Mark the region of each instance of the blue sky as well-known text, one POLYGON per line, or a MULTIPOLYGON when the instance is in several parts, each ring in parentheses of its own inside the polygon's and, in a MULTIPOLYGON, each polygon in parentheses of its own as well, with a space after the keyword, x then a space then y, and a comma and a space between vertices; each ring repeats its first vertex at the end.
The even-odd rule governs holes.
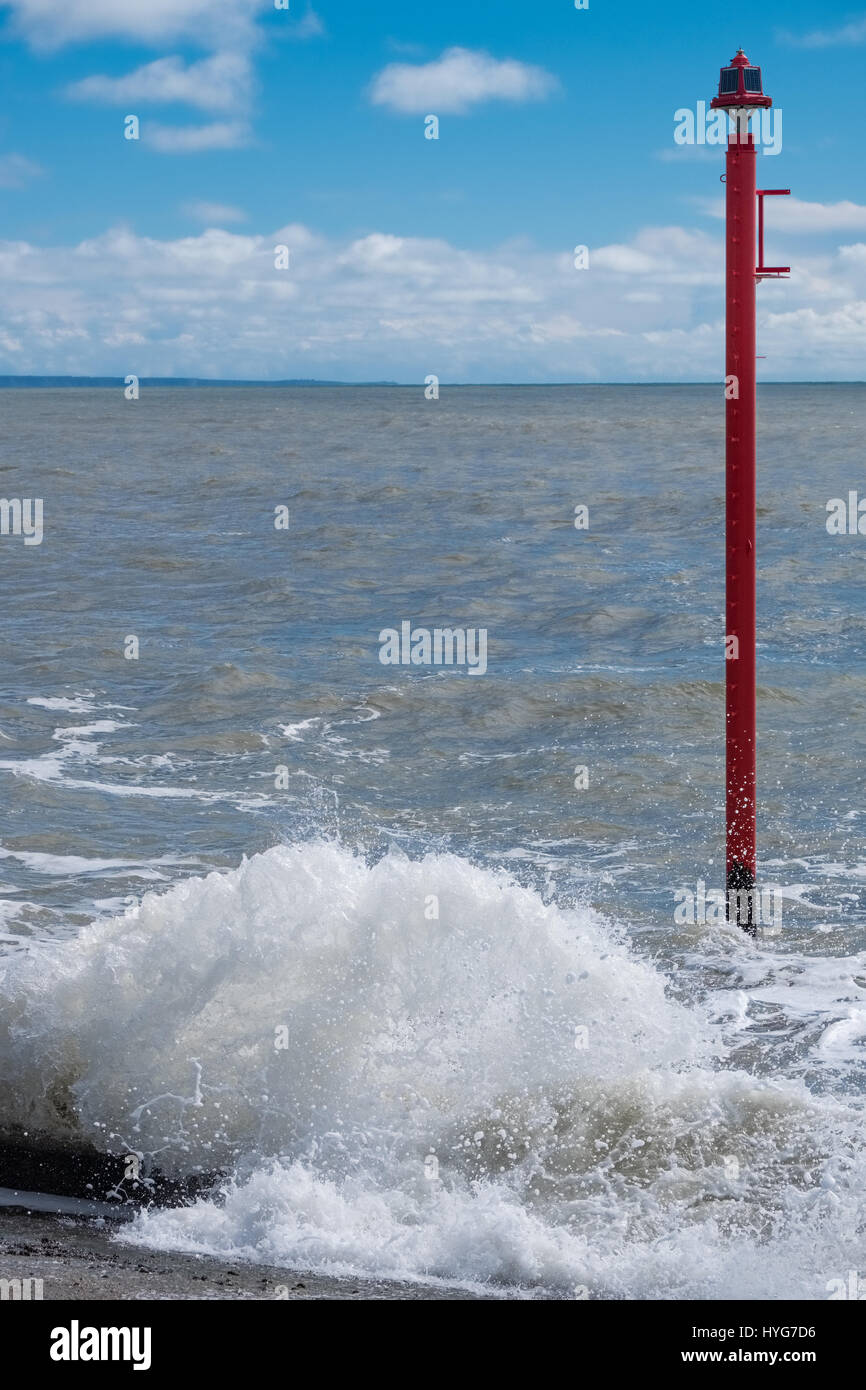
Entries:
POLYGON ((291 0, 288 12, 267 0, 12 0, 0 4, 0 371, 419 380, 431 371, 446 380, 705 380, 721 377, 723 293, 722 149, 674 143, 674 112, 713 97, 720 68, 740 45, 763 67, 765 87, 783 113, 781 151, 759 156, 759 184, 792 187, 794 197, 770 204, 768 260, 793 266, 791 282, 760 286, 762 372, 768 379, 863 379, 866 341, 866 195, 861 144, 866 123, 866 12, 835 5, 654 5, 597 0, 578 11, 571 0, 354 4, 351 0, 291 0), (132 112, 141 120, 141 140, 123 139, 123 119, 132 112), (290 247, 289 270, 274 270, 276 244, 290 247), (424 139, 426 114, 439 117, 439 140, 424 139), (589 247, 588 269, 573 267, 576 244, 589 247))

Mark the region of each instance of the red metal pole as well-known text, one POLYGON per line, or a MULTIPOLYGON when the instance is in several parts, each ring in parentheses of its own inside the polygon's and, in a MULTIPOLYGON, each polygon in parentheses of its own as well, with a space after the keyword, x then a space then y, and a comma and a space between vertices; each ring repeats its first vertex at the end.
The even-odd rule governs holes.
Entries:
POLYGON ((756 822, 756 476, 755 418, 756 414, 756 151, 753 137, 736 121, 729 139, 726 160, 726 551, 726 875, 728 911, 750 933, 756 930, 755 898, 756 822))

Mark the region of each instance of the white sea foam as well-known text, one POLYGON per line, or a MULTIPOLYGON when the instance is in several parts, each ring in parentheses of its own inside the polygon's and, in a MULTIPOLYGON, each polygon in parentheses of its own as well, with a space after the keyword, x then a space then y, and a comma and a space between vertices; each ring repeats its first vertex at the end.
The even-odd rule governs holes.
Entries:
POLYGON ((61 784, 66 790, 87 790, 124 798, 185 799, 207 802, 233 799, 224 793, 200 791, 186 787, 148 786, 129 783, 109 783, 78 778, 70 775, 69 768, 86 764, 107 765, 116 762, 130 763, 128 759, 100 756, 100 742, 90 740, 89 735, 96 729, 94 724, 78 730, 72 729, 56 730, 54 736, 59 742, 59 747, 36 757, 13 759, 0 759, 0 769, 8 770, 15 776, 46 783, 61 784))
POLYGON ((303 742, 302 732, 312 727, 321 722, 320 717, 316 716, 298 722, 277 726, 284 737, 294 742, 303 742))
POLYGON ((11 859, 22 864, 32 871, 51 876, 61 876, 87 874, 97 874, 108 877, 115 876, 110 871, 121 870, 133 876, 166 877, 157 871, 157 866, 197 865, 202 861, 191 857, 173 856, 162 856, 146 861, 118 858, 91 858, 73 855, 57 855, 38 851, 10 850, 0 846, 0 859, 11 859))
POLYGON ((96 734, 113 732, 120 728, 133 727, 127 721, 105 720, 98 720, 86 725, 71 726, 55 729, 52 736, 54 740, 83 739, 90 739, 96 734))
MULTIPOLYGON (((823 1298, 826 1281, 862 1264, 863 1119, 854 1103, 811 1097, 802 1083, 765 1080, 723 1066, 719 1033, 704 1012, 670 999, 663 977, 592 910, 557 908, 503 874, 449 854, 412 860, 393 852, 372 866, 337 844, 274 847, 233 871, 185 881, 61 943, 37 944, 4 964, 0 984, 0 1117, 59 1139, 88 1136, 106 1149, 150 1153, 169 1174, 218 1169, 230 1175, 221 1194, 187 1208, 143 1214, 123 1237, 143 1243, 307 1268, 563 1292, 585 1285, 597 1296, 823 1298)), ((831 1052, 857 1041, 854 1027, 824 1038, 831 1052)))
POLYGON ((27 698, 27 704, 51 711, 61 711, 71 713, 81 713, 90 712, 98 707, 92 703, 92 698, 89 694, 72 697, 31 697, 27 698))
POLYGON ((95 702, 96 698, 93 692, 80 692, 72 697, 28 697, 26 703, 32 706, 42 708, 53 712, 86 713, 101 709, 131 710, 135 707, 101 701, 95 702))

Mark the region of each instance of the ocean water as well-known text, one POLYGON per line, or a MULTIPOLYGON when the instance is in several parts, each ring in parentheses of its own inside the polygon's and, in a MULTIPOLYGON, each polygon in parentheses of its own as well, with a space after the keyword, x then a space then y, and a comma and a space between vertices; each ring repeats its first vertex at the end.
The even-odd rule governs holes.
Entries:
POLYGON ((828 535, 826 502, 859 486, 866 387, 791 385, 759 388, 759 877, 782 897, 781 931, 753 941, 725 924, 675 921, 677 890, 723 886, 723 404, 721 387, 448 388, 432 403, 419 388, 152 389, 128 403, 120 390, 0 390, 0 492, 44 499, 43 543, 0 536, 4 632, 0 709, 0 1129, 130 1154, 170 1175, 221 1172, 221 1190, 185 1208, 141 1214, 124 1239, 295 1267, 493 1288, 506 1297, 821 1297, 853 1268, 865 1276, 866 855, 863 842, 866 679, 865 537, 828 535), (487 671, 382 665, 378 634, 402 624, 487 630, 487 671), (577 505, 589 506, 589 530, 574 528, 577 505), (289 507, 289 529, 274 528, 276 507, 289 507))

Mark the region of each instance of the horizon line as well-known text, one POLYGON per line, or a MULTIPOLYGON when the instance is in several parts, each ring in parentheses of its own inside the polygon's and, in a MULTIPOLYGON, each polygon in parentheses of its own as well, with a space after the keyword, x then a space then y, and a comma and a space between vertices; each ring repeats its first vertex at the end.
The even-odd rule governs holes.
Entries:
MULTIPOLYGON (((302 387, 420 389, 425 385, 424 381, 360 380, 305 378, 258 379, 254 378, 206 378, 183 376, 139 376, 139 385, 217 387, 302 387)), ((547 389, 577 387, 632 386, 636 387, 693 386, 724 386, 724 380, 720 378, 689 381, 673 380, 647 381, 626 380, 584 381, 439 381, 440 388, 493 388, 514 387, 547 389)), ((126 377, 109 375, 47 374, 0 374, 0 389, 14 389, 16 385, 47 388, 54 386, 71 388, 93 386, 112 388, 126 386, 126 377)), ((757 385, 866 385, 866 381, 855 379, 828 379, 793 378, 758 381, 757 385)))

